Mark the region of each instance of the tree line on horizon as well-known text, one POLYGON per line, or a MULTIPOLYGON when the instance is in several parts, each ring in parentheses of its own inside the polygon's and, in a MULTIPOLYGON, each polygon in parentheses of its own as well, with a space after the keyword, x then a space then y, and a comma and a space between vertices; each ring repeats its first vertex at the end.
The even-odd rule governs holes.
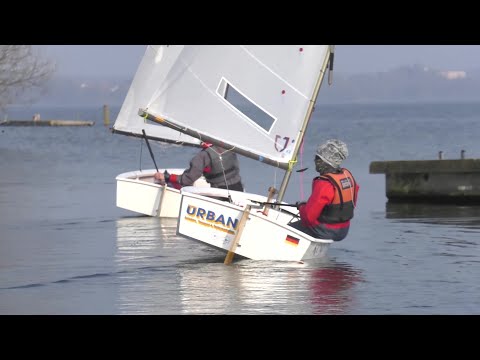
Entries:
MULTIPOLYGON (((8 105, 74 106, 86 106, 104 104, 118 106, 122 104, 130 86, 132 78, 113 78, 55 77, 56 66, 52 60, 35 53, 32 45, 0 45, 0 111, 4 111, 8 105)), ((385 72, 358 74, 336 73, 332 87, 324 84, 318 100, 320 104, 404 102, 451 101, 480 101, 480 69, 471 71, 463 78, 449 79, 442 75, 441 71, 432 70, 422 64, 412 66, 402 66, 385 72)))

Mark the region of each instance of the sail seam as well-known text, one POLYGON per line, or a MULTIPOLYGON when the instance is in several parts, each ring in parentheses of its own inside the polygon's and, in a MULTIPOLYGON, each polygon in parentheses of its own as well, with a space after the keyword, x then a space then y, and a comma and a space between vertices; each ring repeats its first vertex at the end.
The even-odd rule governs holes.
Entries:
POLYGON ((246 46, 241 45, 239 46, 246 52, 256 61, 271 73, 276 77, 286 84, 297 93, 302 97, 307 100, 309 98, 292 85, 286 80, 284 79, 265 64, 252 53, 245 47, 246 46))

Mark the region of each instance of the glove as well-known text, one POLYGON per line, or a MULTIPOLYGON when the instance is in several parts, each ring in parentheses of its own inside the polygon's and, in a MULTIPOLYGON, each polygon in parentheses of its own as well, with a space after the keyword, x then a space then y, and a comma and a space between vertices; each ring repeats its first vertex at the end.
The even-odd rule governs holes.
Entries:
POLYGON ((170 175, 166 169, 164 172, 164 174, 165 182, 168 183, 170 179, 170 175))
POLYGON ((305 204, 307 203, 305 202, 299 202, 298 200, 295 204, 297 209, 301 208, 299 207, 305 204))
POLYGON ((157 173, 154 174, 154 183, 157 184, 161 185, 165 185, 167 183, 164 181, 165 180, 161 178, 162 174, 157 172, 157 173))

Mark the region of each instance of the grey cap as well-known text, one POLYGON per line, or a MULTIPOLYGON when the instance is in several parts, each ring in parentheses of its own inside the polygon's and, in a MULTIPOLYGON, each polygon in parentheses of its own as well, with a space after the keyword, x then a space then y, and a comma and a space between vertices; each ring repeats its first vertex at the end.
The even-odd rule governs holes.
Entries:
POLYGON ((348 156, 348 150, 347 145, 343 142, 339 140, 335 139, 329 139, 324 143, 318 146, 316 154, 325 162, 335 168, 339 168, 341 164, 348 156))

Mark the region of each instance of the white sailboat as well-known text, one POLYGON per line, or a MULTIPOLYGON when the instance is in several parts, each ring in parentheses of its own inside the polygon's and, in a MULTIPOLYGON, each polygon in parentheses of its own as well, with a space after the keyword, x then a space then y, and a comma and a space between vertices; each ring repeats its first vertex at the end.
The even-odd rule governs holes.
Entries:
MULTIPOLYGON (((169 88, 169 81, 176 81, 171 76, 172 69, 181 50, 173 48, 165 52, 166 45, 148 45, 113 127, 113 133, 150 139, 150 141, 183 145, 188 146, 200 146, 200 140, 184 134, 178 131, 153 123, 149 123, 143 118, 138 115, 138 108, 148 109, 150 105, 158 96, 169 88)), ((153 177, 156 171, 162 172, 166 170, 171 174, 180 174, 184 171, 183 167, 176 169, 152 169, 130 171, 117 175, 116 203, 118 207, 149 216, 177 218, 178 214, 181 196, 179 190, 155 183, 153 177)), ((208 187, 208 184, 203 177, 193 185, 208 187)))
POLYGON ((234 253, 250 259, 265 260, 300 261, 324 256, 332 240, 316 239, 288 225, 295 217, 286 206, 275 205, 268 210, 266 203, 278 203, 282 201, 328 65, 333 69, 333 45, 227 46, 171 46, 164 49, 167 53, 171 51, 178 55, 170 73, 168 92, 157 93, 147 109, 140 110, 139 114, 154 122, 214 144, 269 165, 284 169, 285 175, 275 200, 265 196, 219 189, 182 188, 178 227, 179 234, 229 252, 224 263, 230 263, 234 253))

